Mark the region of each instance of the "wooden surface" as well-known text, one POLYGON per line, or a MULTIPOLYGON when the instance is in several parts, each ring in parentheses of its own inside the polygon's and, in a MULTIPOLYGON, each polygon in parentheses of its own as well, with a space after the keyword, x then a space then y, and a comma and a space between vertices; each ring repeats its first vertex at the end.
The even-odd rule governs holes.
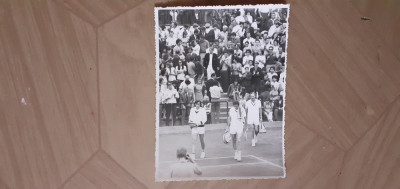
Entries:
POLYGON ((127 0, 110 1, 40 0, 0 0, 0 188, 36 188, 40 189, 53 188, 236 188, 323 188, 400 189, 400 58, 399 20, 400 5, 393 0, 380 1, 364 0, 315 0, 291 1, 289 25, 286 132, 285 136, 287 179, 265 180, 172 182, 154 183, 155 116, 154 22, 153 9, 155 1, 127 0), (360 16, 372 17, 373 21, 361 21, 360 16))

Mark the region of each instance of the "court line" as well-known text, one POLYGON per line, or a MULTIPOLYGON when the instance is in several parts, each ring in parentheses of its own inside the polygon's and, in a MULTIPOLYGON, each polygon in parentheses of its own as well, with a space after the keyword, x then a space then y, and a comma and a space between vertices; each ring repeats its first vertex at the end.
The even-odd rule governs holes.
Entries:
MULTIPOLYGON (((228 156, 224 157, 216 157, 206 158, 200 159, 202 158, 195 159, 195 162, 205 160, 221 159, 226 158, 233 158, 233 156, 228 156)), ((174 161, 165 161, 158 163, 161 164, 174 163, 178 162, 176 160, 174 161)), ((242 158, 245 157, 251 157, 248 155, 246 156, 242 156, 242 158)))
POLYGON ((258 157, 253 155, 249 155, 249 156, 264 162, 273 166, 283 169, 283 167, 277 164, 273 163, 269 161, 258 157))
POLYGON ((248 165, 263 164, 267 164, 266 162, 262 162, 246 163, 239 162, 237 163, 232 164, 216 165, 212 165, 200 166, 200 168, 216 167, 232 166, 243 165, 248 165))
MULTIPOLYGON (((200 158, 193 160, 197 162, 198 161, 200 161, 214 159, 220 159, 229 158, 233 158, 233 156, 228 156, 224 157, 220 157, 204 158, 202 159, 200 158)), ((161 164, 174 163, 178 162, 176 160, 174 161, 165 161, 158 163, 161 164)), ((249 156, 242 156, 242 158, 245 157, 251 157, 249 156)))

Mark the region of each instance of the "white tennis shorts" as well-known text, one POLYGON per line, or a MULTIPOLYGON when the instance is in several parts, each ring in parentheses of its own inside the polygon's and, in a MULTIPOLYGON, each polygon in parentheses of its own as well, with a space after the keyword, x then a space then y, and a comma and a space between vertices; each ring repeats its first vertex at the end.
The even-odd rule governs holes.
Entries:
POLYGON ((252 124, 256 125, 260 125, 260 121, 258 117, 249 117, 247 120, 247 124, 249 124, 254 125, 252 124))
POLYGON ((236 134, 240 136, 242 135, 243 131, 243 124, 239 124, 241 123, 237 124, 231 124, 229 130, 230 134, 236 134))
POLYGON ((192 134, 204 134, 205 132, 205 127, 193 127, 191 130, 192 134))

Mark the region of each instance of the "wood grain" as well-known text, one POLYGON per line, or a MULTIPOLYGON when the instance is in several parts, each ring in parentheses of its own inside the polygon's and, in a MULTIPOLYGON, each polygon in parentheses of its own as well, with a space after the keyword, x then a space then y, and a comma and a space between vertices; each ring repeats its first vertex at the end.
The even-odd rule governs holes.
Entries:
POLYGON ((144 1, 142 0, 95 0, 55 0, 58 2, 68 10, 72 12, 81 18, 94 26, 98 26, 118 16, 125 11, 144 1))
MULTIPOLYGON (((369 44, 362 42, 355 29, 363 26, 357 18, 346 16, 351 13, 345 5, 342 9, 342 3, 336 3, 325 1, 305 1, 309 3, 292 3, 291 12, 291 18, 293 22, 290 26, 289 36, 293 43, 289 42, 288 55, 295 63, 288 67, 288 86, 298 85, 294 98, 304 98, 303 102, 293 102, 295 106, 288 106, 288 111, 296 113, 296 118, 305 124, 314 126, 314 130, 332 141, 342 148, 347 150, 368 128, 371 121, 376 120, 399 93, 399 80, 392 80, 380 64, 392 64, 394 69, 399 61, 393 57, 392 61, 377 64, 372 58, 373 54, 366 52, 353 53, 351 49, 372 49, 369 44), (321 4, 333 8, 329 9, 320 8, 321 4), (304 107, 305 111, 295 111, 299 107, 304 107), (351 24, 344 25, 344 18, 351 24), (295 77, 295 80, 289 80, 290 76, 295 77), (291 48, 298 50, 291 52, 291 48), (374 93, 378 89, 382 92, 374 93), (363 75, 372 75, 364 78, 363 75), (379 77, 371 77, 374 75, 379 75, 379 77), (352 21, 356 19, 359 23, 352 21), (345 40, 337 40, 343 38, 345 40)), ((288 100, 288 104, 293 101, 288 100)))
POLYGON ((359 12, 359 17, 367 17, 372 20, 364 23, 371 26, 372 30, 376 32, 379 38, 383 40, 390 48, 390 52, 391 50, 400 59, 400 36, 398 35, 400 31, 400 14, 400 1, 392 0, 379 1, 367 0, 352 0, 350 1, 359 12))
POLYGON ((101 151, 95 155, 95 156, 90 162, 83 166, 79 172, 75 175, 71 179, 62 189, 86 189, 90 188, 107 189, 134 189, 145 188, 145 186, 134 178, 127 172, 122 168, 107 154, 101 151))
POLYGON ((57 6, 52 2, 42 1, 33 3, 29 1, 9 1, 2 3, 4 14, 8 19, 2 19, 0 34, 0 52, 1 56, 0 81, 0 151, 1 179, 11 188, 56 188, 88 159, 98 148, 97 99, 97 82, 95 44, 96 46, 96 33, 94 28, 57 6), (26 104, 21 102, 22 97, 26 104))
POLYGON ((400 70, 399 49, 400 40, 397 35, 400 27, 398 2, 392 1, 350 0, 321 0, 290 1, 291 5, 288 49, 286 129, 286 156, 287 178, 267 180, 201 181, 191 182, 154 182, 155 114, 155 79, 154 22, 153 9, 155 1, 129 0, 101 1, 49 0, 32 1, 26 0, 1 0, 0 5, 0 152, 0 188, 86 188, 267 188, 373 188, 398 189, 400 185, 400 123, 400 70), (360 17, 365 15, 373 18, 371 22, 362 21, 360 17))
POLYGON ((154 48, 155 44, 154 35, 148 35, 154 32, 154 15, 148 13, 153 11, 153 2, 147 1, 138 6, 103 26, 98 29, 99 49, 100 89, 101 111, 104 111, 104 121, 101 126, 102 130, 102 139, 103 149, 107 152, 123 166, 133 175, 150 188, 160 187, 164 185, 160 183, 154 183, 154 175, 155 171, 154 167, 155 129, 155 88, 155 61, 154 48), (125 149, 127 144, 129 144, 129 149, 125 149))
POLYGON ((361 188, 365 189, 380 188, 400 188, 400 183, 393 180, 393 179, 400 178, 400 130, 400 98, 398 98, 390 108, 368 132, 362 139, 358 141, 346 155, 339 184, 340 188, 361 188))

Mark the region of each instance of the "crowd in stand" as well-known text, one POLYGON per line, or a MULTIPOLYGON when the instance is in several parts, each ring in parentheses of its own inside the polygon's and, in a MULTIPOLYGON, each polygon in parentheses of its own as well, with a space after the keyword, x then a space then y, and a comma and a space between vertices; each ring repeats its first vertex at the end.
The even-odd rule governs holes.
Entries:
POLYGON ((285 77, 287 19, 287 9, 205 9, 195 10, 184 9, 180 10, 159 10, 159 40, 158 44, 159 64, 160 113, 161 117, 166 119, 166 125, 169 125, 171 114, 173 123, 178 115, 186 119, 195 101, 202 101, 206 109, 209 123, 218 118, 221 94, 226 93, 229 98, 236 101, 246 101, 250 93, 255 93, 256 97, 262 101, 264 119, 268 121, 282 121, 283 98, 285 91, 285 77))

